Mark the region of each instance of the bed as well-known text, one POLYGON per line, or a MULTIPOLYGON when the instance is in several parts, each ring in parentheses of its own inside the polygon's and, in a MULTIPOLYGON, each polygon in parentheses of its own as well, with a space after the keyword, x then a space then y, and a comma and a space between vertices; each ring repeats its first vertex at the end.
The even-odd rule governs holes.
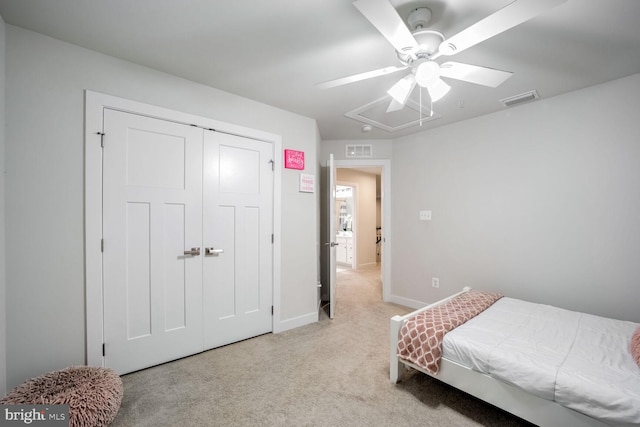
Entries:
POLYGON ((466 288, 459 293, 403 316, 395 316, 391 319, 390 342, 390 381, 396 384, 405 369, 414 369, 431 376, 539 426, 640 426, 640 324, 611 319, 518 300, 466 288), (460 306, 463 300, 468 319, 458 313, 445 319, 452 329, 427 338, 417 327, 420 323, 440 324, 442 315, 438 313, 452 306, 460 306), (478 295, 484 300, 478 304, 478 295))

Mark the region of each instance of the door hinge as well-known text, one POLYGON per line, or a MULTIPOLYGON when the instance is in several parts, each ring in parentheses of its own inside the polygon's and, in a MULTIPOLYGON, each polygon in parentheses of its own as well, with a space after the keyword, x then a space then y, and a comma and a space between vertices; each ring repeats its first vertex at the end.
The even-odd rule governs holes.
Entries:
POLYGON ((101 239, 100 248, 101 252, 104 252, 104 239, 101 239))
POLYGON ((272 304, 271 311, 272 317, 274 314, 274 307, 272 304))
POLYGON ((104 357, 106 354, 105 347, 105 343, 102 343, 102 356, 104 357))
POLYGON ((271 234, 271 242, 273 245, 274 241, 274 234, 271 234))
POLYGON ((104 139, 105 133, 101 132, 96 132, 96 134, 100 136, 101 140, 101 142, 100 143, 102 148, 104 148, 104 139))
POLYGON ((272 171, 276 170, 275 169, 275 162, 272 158, 270 161, 269 159, 269 163, 270 163, 272 167, 272 171))

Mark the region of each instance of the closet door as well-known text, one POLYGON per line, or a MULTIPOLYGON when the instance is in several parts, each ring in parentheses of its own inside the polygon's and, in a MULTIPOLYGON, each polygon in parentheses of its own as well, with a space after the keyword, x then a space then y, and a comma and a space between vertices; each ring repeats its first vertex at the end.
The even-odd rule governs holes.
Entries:
POLYGON ((104 118, 103 183, 103 234, 104 240, 103 267, 105 364, 121 374, 141 369, 202 351, 203 316, 202 311, 202 157, 203 130, 199 128, 112 110, 105 109, 104 118))
POLYGON ((273 248, 272 244, 273 222, 273 148, 271 143, 205 130, 204 142, 203 237, 205 248, 203 278, 204 332, 204 348, 213 348, 272 331, 273 248))

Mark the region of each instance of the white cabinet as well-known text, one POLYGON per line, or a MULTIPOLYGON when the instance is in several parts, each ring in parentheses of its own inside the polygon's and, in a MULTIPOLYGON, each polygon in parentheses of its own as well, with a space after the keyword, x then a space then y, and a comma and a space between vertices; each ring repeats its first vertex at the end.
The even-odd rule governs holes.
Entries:
POLYGON ((336 236, 336 242, 338 245, 336 248, 336 262, 338 263, 352 265, 353 261, 353 238, 348 236, 336 236))

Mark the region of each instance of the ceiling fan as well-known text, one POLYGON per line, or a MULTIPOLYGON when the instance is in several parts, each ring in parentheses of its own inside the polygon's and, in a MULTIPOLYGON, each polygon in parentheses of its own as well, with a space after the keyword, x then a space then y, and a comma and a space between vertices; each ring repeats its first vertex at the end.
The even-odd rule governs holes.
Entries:
POLYGON ((516 0, 494 13, 447 39, 440 32, 428 29, 427 25, 431 17, 431 11, 426 7, 416 8, 408 17, 408 28, 388 0, 356 0, 353 4, 391 44, 395 48, 400 64, 341 78, 318 84, 319 88, 326 89, 410 69, 411 71, 390 88, 387 93, 393 98, 386 112, 398 111, 404 107, 416 85, 427 90, 429 98, 428 104, 435 102, 448 93, 450 87, 441 77, 455 79, 490 87, 497 87, 512 76, 513 72, 450 61, 440 64, 435 60, 443 56, 451 56, 512 28, 537 16, 545 11, 565 2, 567 0, 516 0))

